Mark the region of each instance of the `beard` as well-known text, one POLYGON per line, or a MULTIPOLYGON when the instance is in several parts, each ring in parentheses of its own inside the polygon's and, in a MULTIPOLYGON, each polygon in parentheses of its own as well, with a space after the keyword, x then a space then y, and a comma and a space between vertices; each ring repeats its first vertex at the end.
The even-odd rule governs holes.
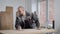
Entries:
POLYGON ((19 14, 20 16, 24 16, 25 14, 25 13, 20 11, 19 14))
POLYGON ((20 16, 23 16, 23 14, 20 14, 20 16))

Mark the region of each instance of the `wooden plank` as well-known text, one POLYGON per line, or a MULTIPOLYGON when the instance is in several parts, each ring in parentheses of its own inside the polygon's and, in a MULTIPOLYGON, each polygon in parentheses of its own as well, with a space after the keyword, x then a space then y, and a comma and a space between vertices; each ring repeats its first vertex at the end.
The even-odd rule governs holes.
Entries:
POLYGON ((6 34, 10 34, 8 33, 13 34, 41 34, 50 33, 54 33, 56 31, 53 29, 42 29, 38 30, 34 29, 24 29, 22 30, 0 30, 1 33, 6 34))
POLYGON ((0 12, 0 16, 2 17, 1 20, 1 29, 4 30, 8 30, 13 29, 13 7, 11 7, 7 6, 6 9, 6 11, 2 12, 0 12))

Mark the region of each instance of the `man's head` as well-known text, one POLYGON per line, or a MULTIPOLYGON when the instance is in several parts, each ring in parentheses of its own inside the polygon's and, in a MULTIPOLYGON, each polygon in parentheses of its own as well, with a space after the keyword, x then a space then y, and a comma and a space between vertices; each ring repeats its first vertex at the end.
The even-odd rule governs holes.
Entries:
POLYGON ((20 6, 19 5, 18 10, 19 14, 24 15, 25 12, 24 7, 20 6))

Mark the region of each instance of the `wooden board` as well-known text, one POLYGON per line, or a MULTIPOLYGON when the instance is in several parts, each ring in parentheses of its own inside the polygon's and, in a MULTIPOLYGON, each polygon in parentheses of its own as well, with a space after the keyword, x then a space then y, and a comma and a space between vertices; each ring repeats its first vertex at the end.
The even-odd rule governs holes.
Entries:
POLYGON ((1 22, 1 29, 4 30, 13 29, 13 7, 6 7, 6 11, 0 13, 1 19, 0 18, 1 22))
POLYGON ((1 33, 6 34, 43 34, 50 33, 54 33, 56 31, 53 29, 43 29, 39 30, 33 29, 25 29, 21 30, 0 30, 1 33))

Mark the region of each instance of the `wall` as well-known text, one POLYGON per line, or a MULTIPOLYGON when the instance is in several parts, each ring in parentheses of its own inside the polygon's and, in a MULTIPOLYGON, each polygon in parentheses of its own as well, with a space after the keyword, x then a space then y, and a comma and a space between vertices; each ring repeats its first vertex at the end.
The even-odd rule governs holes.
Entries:
POLYGON ((38 4, 37 6, 37 0, 31 0, 32 4, 31 2, 31 6, 32 12, 37 11, 38 4))
POLYGON ((5 10, 6 5, 7 6, 11 6, 16 7, 15 9, 20 5, 25 6, 25 3, 24 5, 25 1, 23 0, 0 0, 0 11, 3 10, 1 11, 5 10))
POLYGON ((31 12, 31 0, 25 0, 25 9, 29 12, 31 12))
POLYGON ((40 26, 44 26, 44 25, 46 22, 46 0, 41 0, 40 3, 40 26))
POLYGON ((57 31, 55 34, 60 34, 60 0, 56 0, 54 1, 55 13, 55 27, 57 31))

